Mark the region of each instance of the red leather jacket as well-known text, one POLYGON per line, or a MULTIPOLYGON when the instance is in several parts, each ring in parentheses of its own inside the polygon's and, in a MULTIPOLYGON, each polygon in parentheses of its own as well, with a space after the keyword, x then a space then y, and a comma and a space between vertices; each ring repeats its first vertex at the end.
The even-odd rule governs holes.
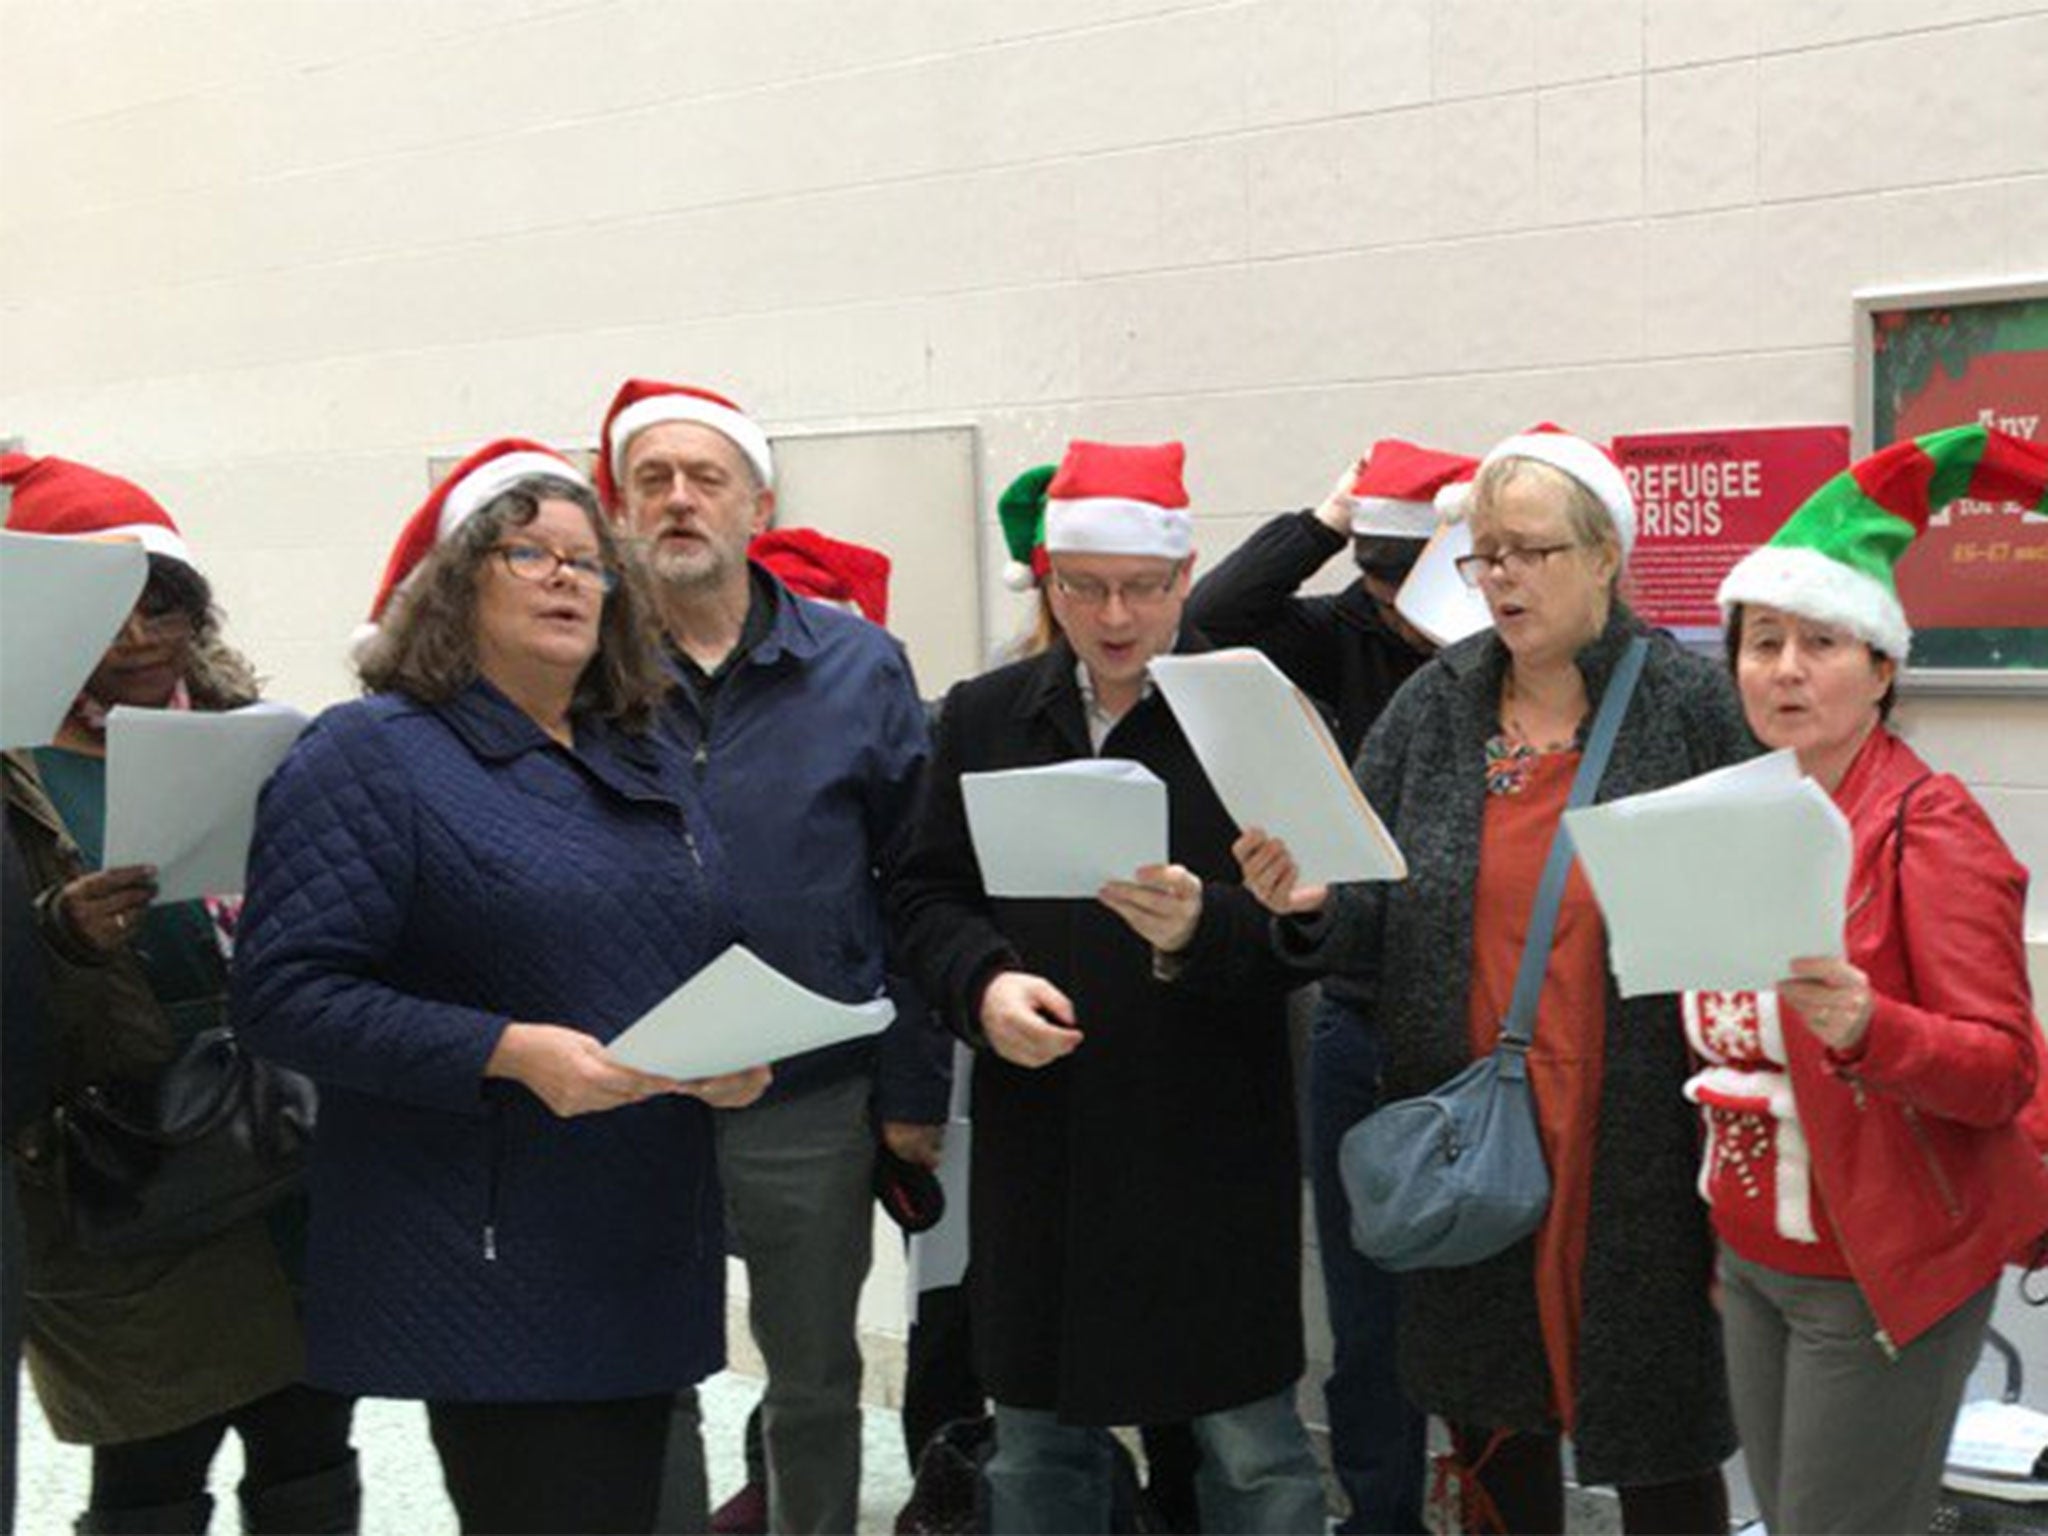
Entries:
POLYGON ((1875 1003, 1868 1031, 1853 1053, 1832 1053, 1804 1026, 1784 1031, 1788 1063, 1817 1181, 1854 1275, 1881 1325, 1880 1343, 1902 1347, 1985 1286, 2048 1233, 2048 1168, 2019 1121, 2034 1096, 2042 1051, 2026 967, 2023 916, 2027 877, 1975 800, 1953 776, 1933 774, 1903 742, 1880 727, 1861 749, 1834 796, 1852 826, 1854 845, 1847 937, 1847 956, 1870 976, 1875 1003))

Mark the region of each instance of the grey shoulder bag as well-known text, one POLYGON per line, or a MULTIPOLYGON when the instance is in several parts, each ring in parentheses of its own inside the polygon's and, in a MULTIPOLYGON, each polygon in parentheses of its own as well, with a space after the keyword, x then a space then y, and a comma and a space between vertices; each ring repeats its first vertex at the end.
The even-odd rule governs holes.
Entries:
MULTIPOLYGON (((1350 1207, 1353 1244, 1361 1254, 1389 1271, 1451 1267, 1479 1262, 1503 1251, 1539 1226, 1550 1202, 1551 1182, 1539 1138, 1527 1063, 1539 995, 1573 852, 1570 838, 1561 821, 1549 848, 1507 1018, 1495 1049, 1429 1094, 1386 1105, 1350 1128, 1340 1143, 1339 1172, 1350 1207)), ((1611 678, 1569 793, 1570 808, 1591 802, 1646 657, 1648 641, 1632 639, 1611 678)))

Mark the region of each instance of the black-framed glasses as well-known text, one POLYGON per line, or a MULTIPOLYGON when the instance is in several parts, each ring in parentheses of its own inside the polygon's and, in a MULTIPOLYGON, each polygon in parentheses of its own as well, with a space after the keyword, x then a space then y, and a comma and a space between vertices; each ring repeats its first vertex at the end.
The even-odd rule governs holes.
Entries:
POLYGON ((1496 553, 1473 553, 1458 557, 1453 563, 1463 582, 1470 588, 1478 588, 1484 576, 1489 573, 1518 577, 1525 576, 1544 564, 1549 557, 1581 546, 1574 541, 1547 545, 1509 547, 1496 553))
POLYGON ((1092 609, 1106 607, 1113 596, 1120 598, 1126 608, 1135 611, 1158 607, 1169 599, 1182 574, 1182 568, 1177 565, 1173 572, 1162 577, 1134 578, 1116 583, 1108 583, 1094 578, 1063 575, 1055 569, 1052 580, 1057 590, 1070 601, 1081 607, 1092 609))
POLYGON ((520 580, 537 584, 551 580, 558 571, 566 571, 577 584, 596 587, 608 594, 616 590, 621 578, 617 569, 606 564, 596 555, 575 555, 550 547, 529 542, 509 541, 492 546, 492 552, 498 555, 508 573, 520 580))

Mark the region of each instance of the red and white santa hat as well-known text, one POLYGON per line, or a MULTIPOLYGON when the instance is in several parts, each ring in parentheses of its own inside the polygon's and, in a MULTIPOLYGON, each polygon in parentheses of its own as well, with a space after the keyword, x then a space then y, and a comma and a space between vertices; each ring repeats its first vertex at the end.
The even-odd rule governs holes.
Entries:
POLYGON ((1481 469, 1508 457, 1539 461, 1575 480, 1595 497, 1614 524, 1624 563, 1632 550, 1639 522, 1635 500, 1618 465, 1605 448, 1551 423, 1541 423, 1496 445, 1482 458, 1481 469))
POLYGON ((148 553, 166 556, 196 569, 196 563, 169 513, 147 492, 127 480, 63 458, 12 452, 0 455, 0 479, 12 488, 12 501, 5 527, 21 534, 138 541, 148 553))
POLYGON ((669 422, 697 423, 714 429, 732 441, 748 459, 765 487, 774 484, 773 458, 766 432, 739 406, 724 396, 701 388, 652 380, 628 379, 618 390, 607 412, 602 430, 596 480, 598 493, 606 508, 617 510, 626 452, 632 438, 647 427, 669 422))
POLYGON ((1185 450, 1180 442, 1140 445, 1121 445, 1073 440, 1046 491, 1044 546, 1049 554, 1070 553, 1140 555, 1184 560, 1192 550, 1192 523, 1183 477, 1185 450))
POLYGON ((1395 438, 1377 442, 1359 466, 1348 491, 1353 535, 1424 540, 1433 535, 1440 523, 1462 505, 1462 496, 1480 463, 1472 457, 1425 448, 1395 438))
POLYGON ((849 606, 877 625, 886 625, 891 561, 884 553, 870 547, 837 539, 810 528, 771 528, 752 539, 747 553, 798 595, 843 606, 849 606))
POLYGON ((368 625, 353 638, 358 646, 375 632, 391 600, 433 549, 457 530, 483 505, 521 479, 541 474, 561 478, 588 489, 590 480, 571 460, 540 442, 521 438, 505 438, 486 444, 461 461, 438 483, 402 528, 373 598, 368 625))

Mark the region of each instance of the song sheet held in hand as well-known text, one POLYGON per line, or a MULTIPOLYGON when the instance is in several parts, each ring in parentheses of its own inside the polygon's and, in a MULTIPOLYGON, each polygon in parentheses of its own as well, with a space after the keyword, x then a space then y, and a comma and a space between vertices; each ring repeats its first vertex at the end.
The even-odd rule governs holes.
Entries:
POLYGON ((1469 523, 1463 520, 1441 526, 1429 541, 1397 595, 1395 606, 1400 615, 1438 646, 1447 646, 1491 627, 1491 613, 1482 594, 1466 584, 1455 568, 1455 560, 1473 551, 1469 523))
POLYGON ((1745 990, 1768 988, 1787 976, 1792 958, 1842 954, 1852 847, 1847 820, 1820 786, 1800 773, 1794 753, 1781 751, 1650 793, 1568 812, 1564 816, 1606 922, 1615 971, 1623 997, 1690 989, 1745 990))
POLYGON ((40 536, 0 531, 0 748, 37 747, 51 742, 76 696, 119 631, 146 583, 147 555, 137 542, 40 536))
POLYGON ((285 705, 265 702, 224 713, 115 707, 107 721, 107 802, 104 848, 105 868, 151 863, 158 868, 158 903, 239 892, 243 889, 259 791, 306 726, 308 717, 285 705))
POLYGON ((1296 862, 1301 884, 1406 879, 1406 860, 1361 790, 1315 706, 1263 654, 1245 648, 1154 659, 1150 669, 1226 809, 1241 828, 1257 827, 1285 842, 1296 862))
POLYGON ((1168 804, 1165 784, 1140 763, 1119 759, 1089 758, 1033 768, 961 775, 961 787, 969 828, 987 894, 992 897, 1093 899, 1106 881, 1129 880, 1140 866, 1168 861, 1168 804))
POLYGON ((610 1054, 631 1068, 685 1080, 721 1075, 880 1032, 896 1017, 893 1003, 884 996, 854 1005, 816 994, 780 972, 742 946, 734 944, 609 1043, 610 1054))

